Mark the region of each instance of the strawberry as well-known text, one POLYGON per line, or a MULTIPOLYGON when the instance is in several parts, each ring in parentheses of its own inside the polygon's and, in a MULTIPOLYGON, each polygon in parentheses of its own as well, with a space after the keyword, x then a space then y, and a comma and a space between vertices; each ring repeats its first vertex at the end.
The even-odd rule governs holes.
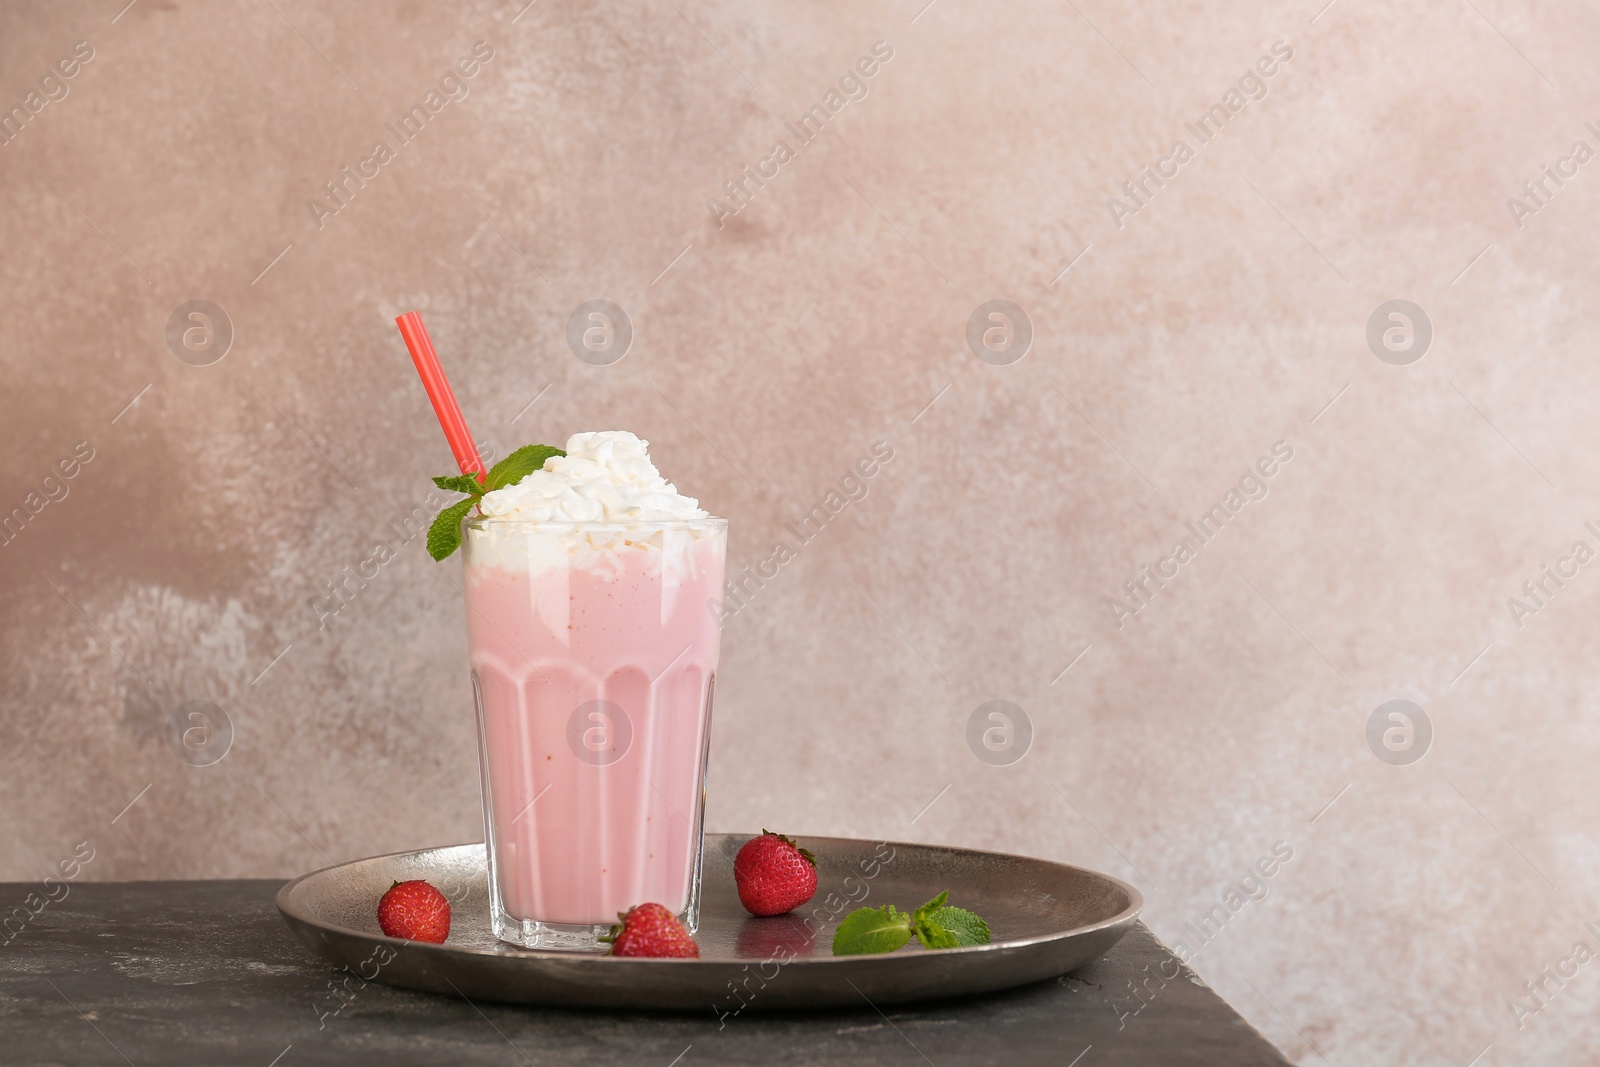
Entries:
POLYGON ((622 957, 657 957, 698 958, 700 954, 698 945, 679 919, 660 903, 643 903, 619 915, 620 923, 612 927, 609 935, 598 940, 611 944, 611 955, 622 957))
POLYGON ((757 916, 774 916, 788 912, 812 899, 817 887, 816 859, 811 852, 800 847, 789 837, 763 830, 762 835, 746 842, 735 858, 734 871, 739 897, 747 910, 757 916))
POLYGON ((450 904, 441 892, 426 881, 413 880, 404 882, 395 882, 380 900, 378 908, 379 925, 386 936, 443 944, 448 937, 450 925, 450 904))

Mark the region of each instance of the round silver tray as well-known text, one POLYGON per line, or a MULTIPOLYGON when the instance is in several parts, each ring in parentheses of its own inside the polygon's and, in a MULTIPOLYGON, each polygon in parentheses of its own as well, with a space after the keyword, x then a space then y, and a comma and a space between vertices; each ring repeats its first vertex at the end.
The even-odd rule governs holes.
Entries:
POLYGON ((760 1009, 859 1006, 982 993, 1051 978, 1082 966, 1108 951, 1137 920, 1143 898, 1133 886, 1104 874, 1040 859, 947 847, 816 837, 798 838, 818 858, 819 886, 813 901, 785 917, 752 918, 738 902, 732 874, 733 857, 750 835, 707 834, 698 960, 615 958, 595 953, 526 950, 497 941, 490 930, 486 859, 482 843, 369 858, 320 870, 290 881, 276 895, 276 905, 296 935, 317 954, 367 980, 483 1000, 564 1006, 712 1011, 722 1016, 760 1009), (832 957, 833 928, 854 908, 890 903, 907 912, 947 889, 950 903, 975 911, 989 921, 994 939, 989 945, 926 952, 917 943, 888 955, 832 957), (450 938, 443 946, 388 938, 378 928, 375 905, 393 882, 424 878, 452 898, 450 938))

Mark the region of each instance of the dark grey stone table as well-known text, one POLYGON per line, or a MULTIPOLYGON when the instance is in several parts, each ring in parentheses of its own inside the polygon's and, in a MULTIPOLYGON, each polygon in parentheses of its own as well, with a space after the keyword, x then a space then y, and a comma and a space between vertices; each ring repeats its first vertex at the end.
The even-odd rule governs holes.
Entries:
MULTIPOLYGON (((652 1067, 697 1067, 708 1064, 1054 1065, 1058 1067, 1285 1066, 1288 1061, 1140 925, 1106 957, 1070 976, 972 1000, 801 1014, 744 1014, 721 1024, 714 1016, 534 1009, 479 1003, 354 981, 341 1011, 325 1017, 334 971, 294 940, 272 904, 277 880, 73 884, 66 899, 45 904, 23 924, 16 912, 0 936, 0 1063, 22 1067, 185 1064, 296 1067, 314 1064, 648 1065, 652 1067)), ((0 907, 22 906, 39 885, 0 885, 0 907)))

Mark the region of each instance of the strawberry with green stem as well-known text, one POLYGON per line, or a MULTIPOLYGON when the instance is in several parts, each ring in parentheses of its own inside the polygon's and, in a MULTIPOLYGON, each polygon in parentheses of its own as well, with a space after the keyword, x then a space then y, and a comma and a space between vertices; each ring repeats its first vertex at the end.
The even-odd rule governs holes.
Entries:
POLYGON ((755 916, 769 917, 787 913, 811 900, 818 885, 817 863, 814 854, 797 844, 792 838, 763 829, 761 836, 751 839, 742 846, 735 859, 734 870, 737 890, 743 906, 755 916))
POLYGON ((598 939, 611 946, 610 954, 619 957, 698 958, 700 954, 698 945, 683 923, 662 904, 651 902, 638 905, 619 915, 619 923, 612 926, 609 934, 598 939))

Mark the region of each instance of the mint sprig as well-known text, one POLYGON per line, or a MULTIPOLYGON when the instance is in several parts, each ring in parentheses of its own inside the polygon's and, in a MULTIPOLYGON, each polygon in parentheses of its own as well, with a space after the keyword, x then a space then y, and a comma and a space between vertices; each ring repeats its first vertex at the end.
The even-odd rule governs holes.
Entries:
POLYGON ((492 467, 489 471, 483 491, 491 491, 517 484, 525 475, 541 469, 549 458, 566 456, 565 450, 547 445, 527 445, 515 450, 492 467))
POLYGON ((437 487, 452 492, 480 495, 483 489, 476 475, 463 474, 462 475, 435 477, 432 480, 437 487))
POLYGON ((437 515, 428 532, 427 541, 427 551, 436 561, 443 560, 456 551, 462 541, 461 524, 481 494, 477 494, 445 508, 437 515))
POLYGON ((991 940, 990 928, 985 920, 973 912, 957 907, 946 907, 938 908, 925 919, 930 930, 941 930, 955 940, 951 946, 928 946, 933 947, 955 947, 986 944, 991 940))
POLYGON ((947 905, 948 890, 910 913, 901 912, 891 904, 876 908, 860 908, 847 915, 837 928, 832 947, 834 956, 892 953, 907 944, 914 935, 926 949, 956 948, 990 943, 991 935, 987 922, 973 912, 947 905))
POLYGON ((834 955, 861 955, 893 952, 908 943, 911 937, 910 916, 898 911, 892 904, 879 908, 864 907, 851 912, 840 924, 835 933, 832 949, 834 955))
POLYGON ((483 483, 475 475, 465 474, 433 477, 436 486, 447 491, 467 494, 466 498, 443 509, 431 524, 427 538, 427 549, 431 557, 437 561, 445 559, 456 551, 462 540, 461 525, 473 506, 479 502, 485 493, 517 484, 527 475, 542 468, 547 459, 567 455, 562 449, 546 445, 528 445, 514 451, 489 469, 483 483))

